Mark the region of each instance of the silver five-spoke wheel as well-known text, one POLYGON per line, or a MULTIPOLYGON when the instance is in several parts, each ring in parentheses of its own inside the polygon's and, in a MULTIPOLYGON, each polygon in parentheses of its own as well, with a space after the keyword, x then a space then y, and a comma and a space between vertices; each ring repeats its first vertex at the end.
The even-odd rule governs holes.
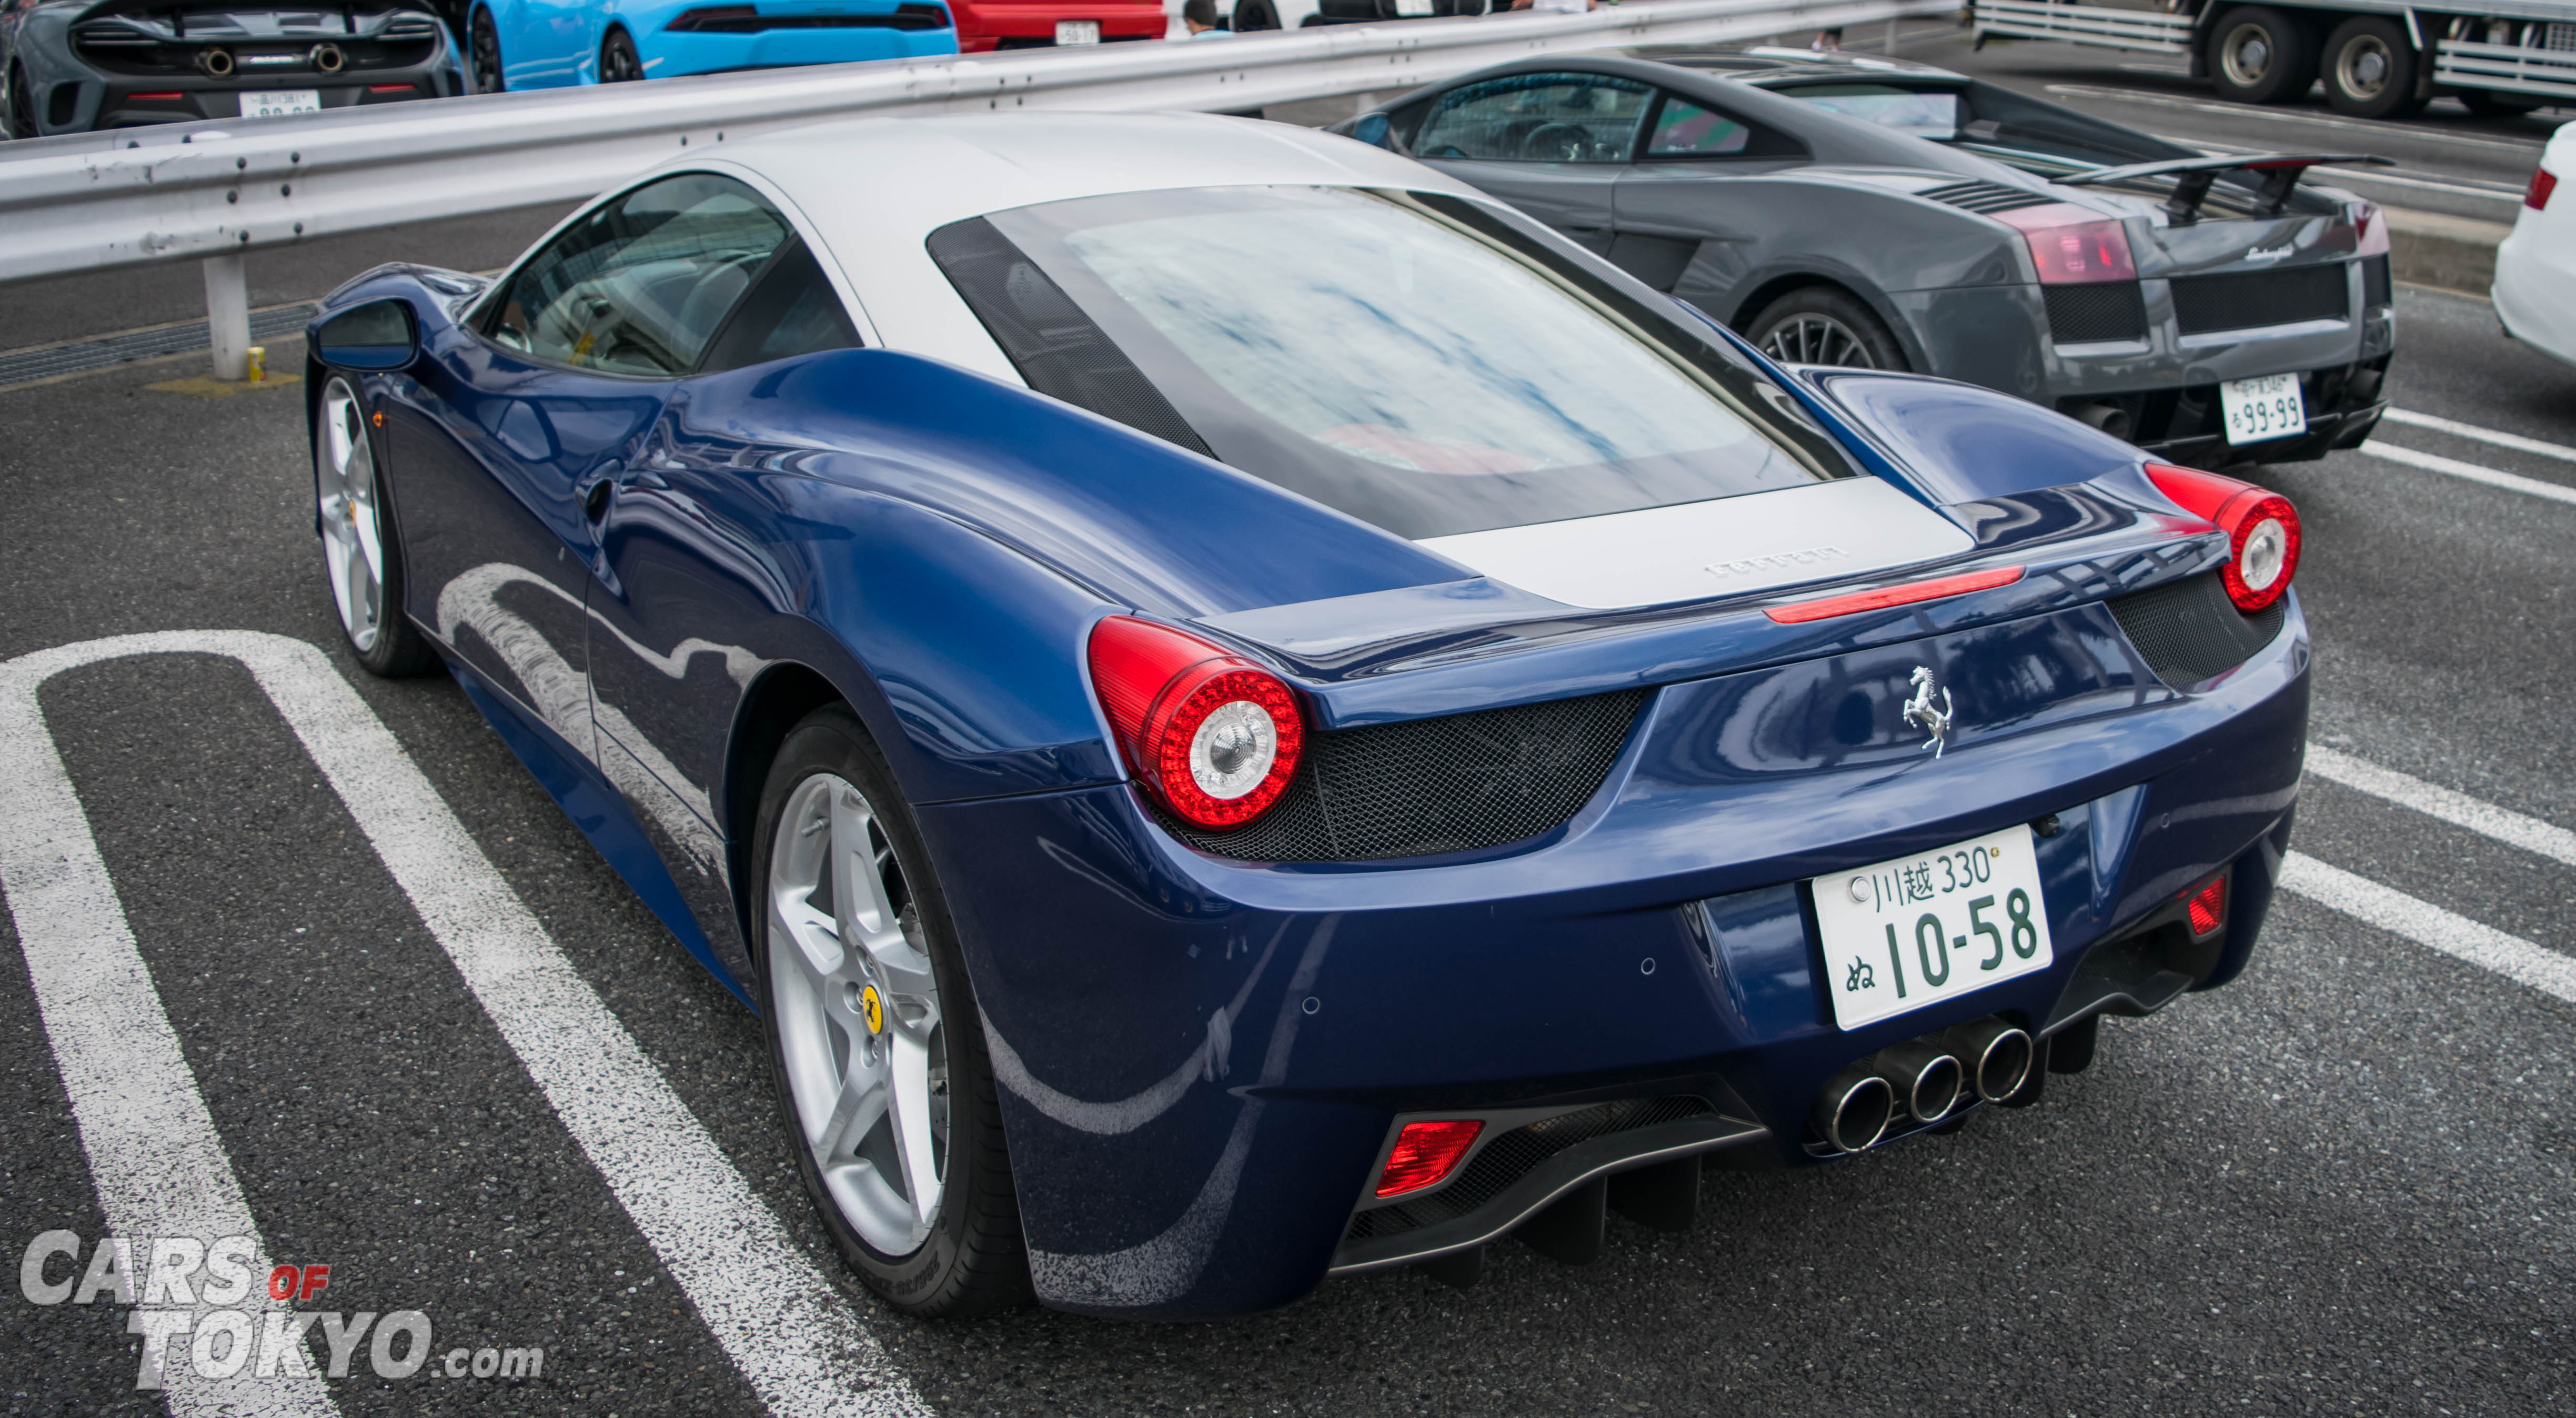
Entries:
POLYGON ((1782 363, 1868 368, 1877 366, 1866 344, 1845 324, 1824 314, 1801 313, 1786 320, 1768 332, 1761 345, 1764 354, 1782 363))
POLYGON ((920 921, 884 823, 860 789, 832 773, 816 773, 795 786, 779 823, 767 886, 769 984, 782 1068, 801 1137, 842 1216, 871 1248, 892 1258, 911 1254, 929 1237, 944 1198, 951 1124, 949 1065, 939 993, 920 921))
POLYGON ((339 614, 352 645, 362 654, 373 649, 383 631, 385 570, 376 471, 362 403, 346 381, 335 376, 323 394, 316 449, 318 511, 327 565, 339 614))

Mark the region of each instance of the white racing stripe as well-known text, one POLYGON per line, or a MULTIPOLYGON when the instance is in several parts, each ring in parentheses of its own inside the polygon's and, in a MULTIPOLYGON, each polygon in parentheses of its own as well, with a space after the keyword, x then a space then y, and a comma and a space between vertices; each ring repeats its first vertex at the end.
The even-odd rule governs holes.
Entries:
POLYGON ((2358 450, 2367 455, 2421 469, 2576 506, 2576 488, 2532 478, 2372 439, 2363 443, 2358 450))
POLYGON ((2492 928, 2309 857, 2294 852, 2284 858, 2278 886, 2374 926, 2501 975, 2569 1003, 2576 1004, 2576 959, 2492 928))
POLYGON ((2408 410, 2391 407, 2382 414, 2385 421, 2423 428, 2501 447, 2576 463, 2576 448, 2408 410))
POLYGON ((2340 785, 2361 791, 2570 866, 2576 866, 2576 833, 2330 749, 2311 745, 2306 760, 2306 770, 2340 785))
MULTIPOLYGON (((51 675, 93 659, 76 646, 0 663, 0 874, 42 1022, 67 1094, 107 1227, 133 1247, 136 1264, 149 1268, 151 1237, 189 1237, 205 1245, 235 1235, 253 1239, 255 1275, 265 1280, 271 1263, 219 1134, 132 933, 64 764, 43 722, 36 690, 51 675)), ((325 1417, 339 1412, 321 1379, 309 1373, 260 1378, 252 1368, 224 1381, 199 1378, 181 1339, 162 1357, 166 1399, 172 1418, 325 1417)), ((256 1284, 246 1301, 228 1308, 254 1312, 281 1308, 256 1284)), ((200 1274, 194 1310, 208 1312, 200 1274)))
MULTIPOLYGON (((206 1117, 155 997, 146 1018, 131 998, 135 982, 150 992, 120 915, 114 941, 93 941, 113 901, 70 788, 34 708, 34 685, 68 667, 123 656, 160 653, 220 654, 245 663, 308 751, 512 1049, 737 1368, 774 1414, 804 1417, 927 1413, 848 1304, 800 1249, 481 852, 397 741, 314 645, 245 630, 134 635, 67 646, 6 663, 0 741, 0 853, 31 962, 70 951, 103 958, 72 981, 123 971, 126 1013, 105 1025, 65 1021, 75 1040, 63 1069, 76 1099, 93 1098, 80 1123, 95 1160, 90 1120, 149 1130, 146 1138, 109 1132, 100 1188, 152 1185, 179 1211, 209 1205, 185 1181, 213 1182, 239 1217, 175 1229, 247 1231, 248 1219, 209 1121, 198 1122, 200 1159, 184 1174, 166 1157, 188 1142, 159 1111, 175 1088, 206 1117), (154 1097, 127 1103, 138 1051, 159 1087, 154 1097), (97 1045, 113 1047, 113 1060, 94 1058, 97 1045)), ((327 1397, 316 1393, 310 1412, 329 1413, 327 1397)))

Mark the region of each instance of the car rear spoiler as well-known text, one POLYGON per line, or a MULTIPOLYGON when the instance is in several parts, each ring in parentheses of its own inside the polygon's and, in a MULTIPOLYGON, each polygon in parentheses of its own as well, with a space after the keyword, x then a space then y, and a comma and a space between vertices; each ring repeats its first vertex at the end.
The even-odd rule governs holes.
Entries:
POLYGON ((2139 178, 2168 175, 2176 177, 2175 190, 2162 206, 2175 226, 2192 224, 2217 175, 2240 170, 2265 174, 2258 195, 2263 215, 2279 216, 2285 209, 2290 193, 2309 167, 2322 164, 2396 165, 2392 159, 2377 155, 2257 153, 2248 155, 2159 160, 2066 174, 2052 179, 2055 184, 2075 186, 2112 184, 2139 178))

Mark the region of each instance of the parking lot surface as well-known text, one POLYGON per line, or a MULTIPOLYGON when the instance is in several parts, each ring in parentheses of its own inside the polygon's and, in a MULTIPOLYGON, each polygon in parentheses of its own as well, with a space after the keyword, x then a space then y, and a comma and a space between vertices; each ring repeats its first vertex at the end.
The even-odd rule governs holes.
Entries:
MULTIPOLYGON (((320 573, 298 384, 219 396, 154 388, 197 368, 146 365, 0 392, 0 716, 9 912, 0 916, 0 1188, 11 1256, 54 1229, 94 1247, 114 1205, 249 1219, 274 1262, 330 1266, 319 1310, 425 1316, 437 1358, 408 1378, 382 1379, 364 1358, 298 1392, 345 1414, 1124 1413, 2550 1413, 2576 1404, 2576 1138, 2562 1101, 2576 1086, 2576 743, 2564 715, 2576 644, 2576 373, 2503 340, 2484 301, 2406 288, 2391 417, 2372 448, 2260 474, 2299 505, 2310 541, 2297 585, 2315 634, 2317 695, 2293 872, 2246 980, 2143 1021, 2112 1020, 2092 1071, 2051 1081, 2045 1103, 1819 1169, 1710 1176, 1699 1228, 1677 1237, 1615 1221, 1604 1259, 1574 1270, 1503 1243, 1481 1287, 1457 1292, 1408 1270, 1335 1281, 1284 1311, 1216 1325, 1118 1325, 1029 1309, 984 1322, 923 1324, 890 1314, 843 1277, 778 1139, 758 1023, 678 949, 444 676, 388 684, 347 662, 320 573), (114 1097, 152 1106, 127 1170, 102 1168, 73 1122, 114 1097), (482 1350, 543 1350, 534 1376, 474 1375, 482 1350), (213 1145, 238 1193, 177 1191, 213 1145), (61 1019, 140 1026, 79 1057, 61 1019), (137 1016, 134 959, 168 1024, 137 1016), (107 889, 81 889, 84 841, 107 889)), ((0 1296, 0 1410, 30 1414, 159 1413, 119 1306, 36 1303, 0 1296)), ((146 324, 65 286, 41 298, 55 340, 146 324)), ((543 216, 450 232, 465 266, 498 264, 543 216)), ((2520 186, 2512 157, 2479 166, 2444 146, 2400 169, 2520 186)), ((2166 132, 2253 145, 2252 120, 2180 106, 2166 132)), ((2203 92, 2053 55, 2096 85, 2184 102, 2203 92)), ((2428 142, 2537 143, 2432 115, 2428 142)), ((307 264, 278 266, 277 300, 306 297, 307 264)))

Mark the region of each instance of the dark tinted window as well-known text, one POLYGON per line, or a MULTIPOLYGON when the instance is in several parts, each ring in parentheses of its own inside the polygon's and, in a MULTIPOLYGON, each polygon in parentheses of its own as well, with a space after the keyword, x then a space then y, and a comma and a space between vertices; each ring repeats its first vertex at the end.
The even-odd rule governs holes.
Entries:
POLYGON ((1423 158, 1594 163, 1629 161, 1652 90, 1642 83, 1604 76, 1580 74, 1507 75, 1441 94, 1412 138, 1413 152, 1423 158))
POLYGON ((682 174, 652 183, 596 208, 524 264, 483 329, 494 341, 556 363, 623 374, 673 376, 687 373, 757 272, 790 232, 783 218, 746 185, 709 174, 682 174))
POLYGON ((1919 90, 1874 83, 1812 84, 1782 91, 1817 107, 1908 134, 1936 141, 1946 141, 1959 136, 1963 98, 1955 91, 1919 90))
POLYGON ((1786 395, 1720 342, 1666 315, 1490 208, 1457 199, 1327 188, 1240 187, 1088 198, 1007 212, 941 230, 930 249, 1033 387, 1212 454, 1237 468, 1408 537, 1420 538, 1698 501, 1848 474, 1848 462, 1786 395))
POLYGON ((840 298, 808 246, 792 237, 760 274, 753 289, 721 331, 703 366, 708 372, 760 364, 825 350, 857 347, 861 342, 840 298))

